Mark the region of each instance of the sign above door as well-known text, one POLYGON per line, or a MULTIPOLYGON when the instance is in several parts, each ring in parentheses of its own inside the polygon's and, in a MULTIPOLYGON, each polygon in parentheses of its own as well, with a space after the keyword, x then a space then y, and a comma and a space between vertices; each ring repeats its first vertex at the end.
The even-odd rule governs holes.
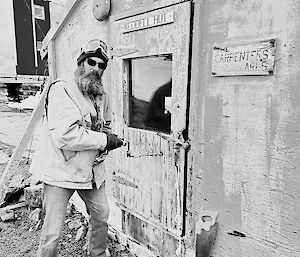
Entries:
POLYGON ((159 13, 155 15, 150 16, 144 15, 138 16, 140 17, 136 19, 124 24, 123 31, 123 33, 128 33, 134 31, 145 29, 158 26, 169 24, 174 22, 174 12, 172 11, 164 11, 166 12, 159 13))

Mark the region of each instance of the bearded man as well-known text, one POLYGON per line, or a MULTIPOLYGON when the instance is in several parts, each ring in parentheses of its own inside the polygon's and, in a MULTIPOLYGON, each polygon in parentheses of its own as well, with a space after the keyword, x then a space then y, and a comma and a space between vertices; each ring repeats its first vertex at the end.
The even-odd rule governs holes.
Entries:
POLYGON ((81 53, 77 60, 78 67, 72 80, 68 81, 60 79, 51 84, 46 98, 45 111, 45 117, 38 145, 29 171, 43 182, 43 206, 46 212, 37 255, 39 257, 58 257, 58 244, 62 233, 68 201, 76 190, 85 203, 88 212, 90 216, 89 253, 91 257, 106 256, 106 245, 108 229, 107 222, 109 210, 105 189, 105 179, 104 160, 107 152, 121 146, 124 142, 111 132, 111 112, 108 97, 104 90, 102 83, 102 75, 107 66, 109 60, 106 43, 98 39, 90 40, 81 50, 81 53))

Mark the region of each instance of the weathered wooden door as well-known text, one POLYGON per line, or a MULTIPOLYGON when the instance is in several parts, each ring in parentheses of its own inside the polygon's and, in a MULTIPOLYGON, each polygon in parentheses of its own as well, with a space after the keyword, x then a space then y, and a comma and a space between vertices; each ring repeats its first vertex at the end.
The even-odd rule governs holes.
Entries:
POLYGON ((126 147, 115 152, 113 167, 114 172, 115 188, 114 194, 118 205, 122 210, 122 228, 123 232, 133 238, 141 245, 146 247, 159 256, 182 256, 182 238, 184 227, 185 156, 186 150, 182 147, 177 147, 173 140, 184 141, 187 121, 187 96, 190 36, 190 1, 128 17, 118 17, 112 25, 113 58, 112 87, 112 103, 115 114, 114 126, 117 133, 121 134, 128 143, 126 147))

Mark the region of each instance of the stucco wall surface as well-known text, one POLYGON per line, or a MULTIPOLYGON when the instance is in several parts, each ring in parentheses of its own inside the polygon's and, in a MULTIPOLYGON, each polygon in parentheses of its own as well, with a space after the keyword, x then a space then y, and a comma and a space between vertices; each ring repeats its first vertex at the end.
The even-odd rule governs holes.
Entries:
POLYGON ((277 256, 294 257, 300 256, 300 107, 300 2, 295 0, 211 0, 201 2, 201 6, 198 10, 199 24, 194 24, 196 29, 200 29, 199 40, 200 48, 197 64, 199 73, 194 75, 191 92, 191 114, 192 160, 194 196, 196 214, 201 209, 218 212, 218 232, 212 256, 225 257, 249 257, 260 256, 273 257, 277 256), (212 77, 211 72, 212 49, 214 45, 245 43, 257 40, 277 38, 277 45, 274 75, 258 76, 212 77))
POLYGON ((92 1, 84 0, 80 1, 64 25, 62 29, 55 40, 55 66, 58 77, 61 77, 64 73, 69 72, 73 72, 76 68, 76 60, 80 53, 80 49, 83 44, 89 40, 96 38, 100 38, 109 44, 109 30, 108 21, 99 22, 94 18, 92 10, 92 1))

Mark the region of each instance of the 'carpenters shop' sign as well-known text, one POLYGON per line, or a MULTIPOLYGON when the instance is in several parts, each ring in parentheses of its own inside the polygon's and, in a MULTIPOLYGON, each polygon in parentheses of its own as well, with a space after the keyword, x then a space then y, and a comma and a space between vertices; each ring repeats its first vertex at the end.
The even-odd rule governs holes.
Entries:
POLYGON ((151 16, 143 16, 124 24, 123 31, 123 33, 127 33, 130 32, 144 29, 163 25, 173 23, 174 21, 174 13, 173 11, 169 11, 167 12, 159 13, 155 15, 151 16))
POLYGON ((276 43, 276 39, 270 39, 270 40, 260 41, 253 43, 231 46, 215 46, 213 50, 212 63, 212 76, 225 76, 248 75, 269 75, 273 74, 274 70, 276 43))

